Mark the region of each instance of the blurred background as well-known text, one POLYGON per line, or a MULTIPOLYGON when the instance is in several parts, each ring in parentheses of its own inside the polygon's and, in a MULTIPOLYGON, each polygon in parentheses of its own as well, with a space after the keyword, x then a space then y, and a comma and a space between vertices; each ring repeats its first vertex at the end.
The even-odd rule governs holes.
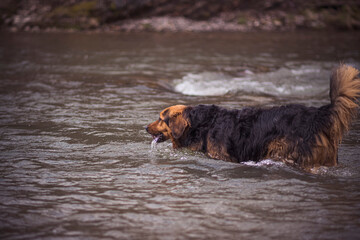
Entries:
POLYGON ((182 0, 55 0, 48 1, 41 0, 2 0, 0 4, 0 25, 4 28, 14 31, 20 30, 35 31, 46 29, 61 29, 84 30, 94 29, 134 31, 138 30, 157 31, 179 31, 183 30, 196 31, 227 30, 235 31, 240 30, 244 31, 257 29, 266 30, 323 29, 353 30, 360 29, 360 2, 355 0, 248 0, 200 0, 196 1, 182 0), (191 27, 192 24, 198 24, 202 22, 201 26, 191 27))

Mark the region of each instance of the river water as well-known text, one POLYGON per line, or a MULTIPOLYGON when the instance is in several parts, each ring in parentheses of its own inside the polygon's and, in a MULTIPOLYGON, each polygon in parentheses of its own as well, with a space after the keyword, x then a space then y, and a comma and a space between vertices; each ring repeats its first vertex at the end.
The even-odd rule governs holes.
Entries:
POLYGON ((360 67, 360 33, 331 33, 299 32, 295 33, 227 33, 179 34, 131 33, 102 34, 78 33, 65 34, 57 33, 0 33, 0 239, 360 239, 360 119, 356 120, 340 147, 339 166, 320 170, 319 174, 312 174, 268 160, 257 163, 236 164, 210 159, 202 154, 185 150, 173 151, 169 142, 159 144, 151 150, 151 138, 144 129, 147 124, 157 119, 160 111, 165 107, 176 104, 215 104, 230 108, 240 108, 244 106, 270 106, 293 103, 317 106, 328 103, 329 77, 332 68, 342 62, 360 67))

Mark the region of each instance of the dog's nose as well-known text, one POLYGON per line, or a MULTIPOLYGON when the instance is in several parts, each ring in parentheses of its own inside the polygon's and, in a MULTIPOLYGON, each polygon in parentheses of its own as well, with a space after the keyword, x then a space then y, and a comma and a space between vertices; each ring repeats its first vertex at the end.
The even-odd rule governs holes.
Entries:
POLYGON ((148 127, 147 127, 145 129, 148 133, 148 127))

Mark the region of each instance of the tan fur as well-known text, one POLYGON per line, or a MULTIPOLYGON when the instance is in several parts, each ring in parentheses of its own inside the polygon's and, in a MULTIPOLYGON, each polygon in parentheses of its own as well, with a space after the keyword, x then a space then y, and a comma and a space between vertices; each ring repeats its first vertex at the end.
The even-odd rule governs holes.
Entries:
POLYGON ((337 161, 338 145, 342 140, 344 133, 348 131, 352 120, 356 117, 358 104, 357 96, 358 98, 360 95, 360 86, 359 71, 351 66, 341 65, 332 74, 330 82, 330 97, 333 107, 332 111, 333 111, 331 119, 332 123, 332 127, 321 132, 316 137, 316 143, 312 150, 312 163, 305 167, 332 166, 337 165, 337 161))
POLYGON ((271 142, 268 146, 268 150, 265 158, 272 159, 278 161, 284 162, 284 163, 292 165, 294 164, 296 159, 299 157, 297 153, 296 149, 291 149, 291 144, 287 139, 283 138, 279 139, 276 139, 271 142))
POLYGON ((333 122, 333 126, 331 134, 331 137, 337 140, 337 141, 341 141, 343 135, 349 128, 351 122, 354 118, 356 116, 358 104, 358 100, 356 98, 360 96, 360 86, 359 71, 353 67, 345 65, 341 65, 340 67, 336 69, 332 75, 330 85, 331 83, 330 90, 331 88, 330 94, 331 102, 334 106, 333 122))
POLYGON ((237 162, 236 159, 231 157, 228 153, 224 145, 219 143, 216 143, 210 140, 210 139, 208 136, 207 143, 207 155, 212 158, 217 159, 223 160, 231 162, 237 162))
POLYGON ((154 135, 163 134, 164 138, 163 140, 165 141, 169 139, 172 141, 174 149, 178 147, 177 139, 181 136, 189 124, 182 116, 183 111, 188 107, 184 105, 176 105, 167 108, 163 110, 160 114, 160 118, 156 121, 148 125, 148 132, 154 135), (166 124, 165 121, 167 118, 169 122, 169 125, 166 124))
POLYGON ((313 159, 312 163, 305 167, 310 167, 310 168, 322 166, 333 166, 337 165, 337 157, 338 141, 337 143, 335 139, 330 139, 323 133, 321 133, 316 136, 316 144, 313 149, 312 152, 312 159, 313 159))

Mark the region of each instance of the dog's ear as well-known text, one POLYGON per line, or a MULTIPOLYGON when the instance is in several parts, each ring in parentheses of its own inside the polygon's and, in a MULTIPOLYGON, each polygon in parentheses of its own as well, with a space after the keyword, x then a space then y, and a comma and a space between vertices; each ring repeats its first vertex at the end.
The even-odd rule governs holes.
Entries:
POLYGON ((172 116, 170 116, 169 123, 168 125, 172 132, 172 136, 176 139, 179 139, 183 134, 186 128, 189 124, 187 120, 184 117, 182 113, 177 113, 172 116))

